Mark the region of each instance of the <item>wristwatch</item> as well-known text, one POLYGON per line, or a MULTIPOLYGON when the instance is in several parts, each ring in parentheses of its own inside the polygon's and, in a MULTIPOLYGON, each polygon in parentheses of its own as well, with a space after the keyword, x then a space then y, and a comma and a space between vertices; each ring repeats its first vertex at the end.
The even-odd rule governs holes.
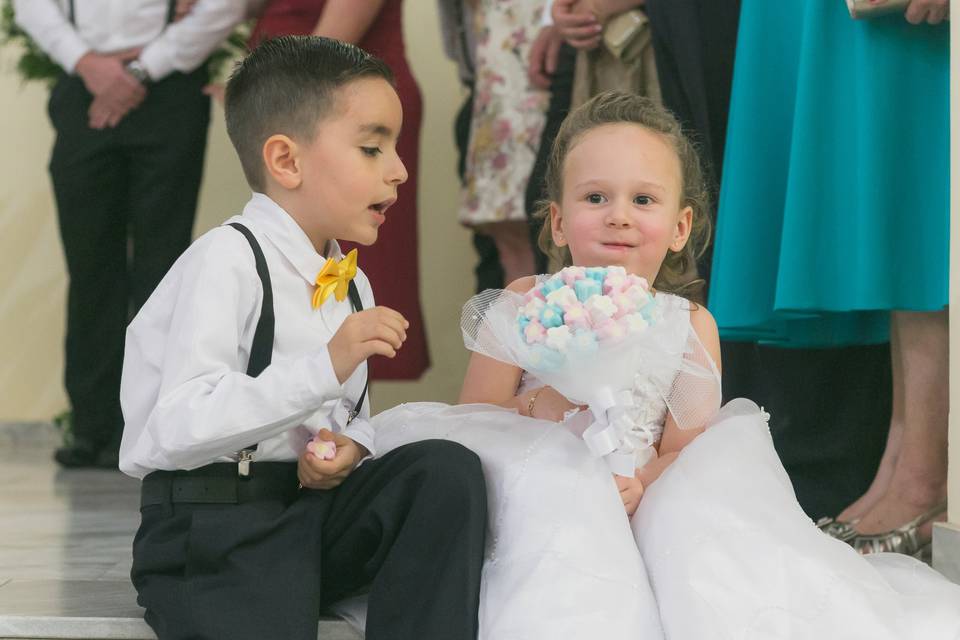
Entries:
POLYGON ((126 64, 126 71, 131 74, 135 79, 143 85, 145 85, 149 83, 151 79, 146 69, 138 59, 135 59, 126 64))

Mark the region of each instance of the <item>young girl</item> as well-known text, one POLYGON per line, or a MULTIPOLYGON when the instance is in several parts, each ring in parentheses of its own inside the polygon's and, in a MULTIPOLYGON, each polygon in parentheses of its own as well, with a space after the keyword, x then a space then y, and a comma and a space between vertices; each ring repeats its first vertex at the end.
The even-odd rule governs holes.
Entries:
POLYGON ((707 237, 702 180, 697 155, 672 116, 645 98, 607 92, 572 112, 559 131, 547 176, 548 204, 544 236, 572 267, 554 276, 521 279, 500 292, 473 299, 464 314, 464 336, 473 354, 458 406, 423 403, 401 405, 374 418, 378 454, 427 437, 455 440, 480 454, 488 486, 489 530, 480 607, 481 638, 814 638, 956 638, 960 630, 960 589, 911 557, 882 554, 865 558, 818 530, 797 504, 788 479, 772 447, 764 412, 748 400, 737 399, 719 410, 719 352, 717 330, 708 310, 677 295, 689 287, 689 267, 707 237), (618 288, 641 277, 653 283, 651 304, 621 305, 606 318, 603 304, 587 301, 582 305, 597 322, 594 337, 584 330, 578 303, 555 291, 565 283, 576 284, 583 275, 601 277, 606 297, 620 301, 618 288), (573 359, 576 344, 594 349, 592 357, 573 359), (626 395, 621 387, 625 352, 630 369, 626 395), (566 396, 538 379, 538 375, 563 384, 566 396), (608 335, 620 336, 616 349, 603 348, 608 335), (609 447, 597 449, 598 434, 612 439, 609 447), (552 317, 561 305, 565 307, 561 324, 552 317), (624 453, 632 463, 623 470, 624 453))

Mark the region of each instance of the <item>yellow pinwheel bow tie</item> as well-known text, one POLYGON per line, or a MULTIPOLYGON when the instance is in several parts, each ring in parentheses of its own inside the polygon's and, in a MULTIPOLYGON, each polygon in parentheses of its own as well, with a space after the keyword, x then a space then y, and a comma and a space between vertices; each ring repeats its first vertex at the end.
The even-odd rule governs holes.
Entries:
POLYGON ((356 274, 357 270, 357 249, 352 249, 345 258, 339 261, 329 257, 316 278, 316 289, 313 295, 312 303, 314 309, 319 308, 332 293, 337 301, 343 301, 347 296, 349 284, 356 274))

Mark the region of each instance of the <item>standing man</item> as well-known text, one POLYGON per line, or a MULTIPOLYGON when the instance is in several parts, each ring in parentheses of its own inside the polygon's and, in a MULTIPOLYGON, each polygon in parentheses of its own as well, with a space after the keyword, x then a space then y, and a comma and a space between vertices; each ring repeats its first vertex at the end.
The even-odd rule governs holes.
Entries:
POLYGON ((174 0, 14 0, 15 20, 64 71, 50 93, 48 111, 56 136, 49 164, 69 278, 65 356, 65 384, 73 412, 73 443, 56 451, 54 458, 64 467, 115 467, 123 422, 119 400, 119 386, 126 324, 190 241, 202 171, 209 118, 209 98, 201 92, 207 80, 205 60, 244 17, 244 0, 201 0, 179 21, 174 0))

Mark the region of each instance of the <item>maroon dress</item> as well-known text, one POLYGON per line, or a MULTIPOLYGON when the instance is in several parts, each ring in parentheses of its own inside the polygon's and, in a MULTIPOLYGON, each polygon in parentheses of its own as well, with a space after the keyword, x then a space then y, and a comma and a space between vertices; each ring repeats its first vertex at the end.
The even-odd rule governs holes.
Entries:
MULTIPOLYGON (((386 224, 381 227, 377 243, 373 247, 360 249, 359 265, 370 280, 377 304, 393 308, 402 314, 410 323, 405 344, 393 360, 376 356, 370 360, 371 380, 406 380, 419 378, 430 365, 419 293, 417 202, 417 186, 419 135, 422 116, 422 104, 420 90, 407 63, 402 32, 402 0, 386 0, 381 11, 359 43, 360 47, 385 61, 395 75, 397 91, 403 108, 403 126, 398 142, 398 152, 409 174, 409 180, 398 189, 398 201, 388 211, 386 224)), ((251 46, 269 37, 292 34, 308 34, 313 31, 324 9, 325 0, 273 0, 264 9, 251 38, 251 46)), ((342 245, 345 252, 354 245, 345 241, 342 245)))

